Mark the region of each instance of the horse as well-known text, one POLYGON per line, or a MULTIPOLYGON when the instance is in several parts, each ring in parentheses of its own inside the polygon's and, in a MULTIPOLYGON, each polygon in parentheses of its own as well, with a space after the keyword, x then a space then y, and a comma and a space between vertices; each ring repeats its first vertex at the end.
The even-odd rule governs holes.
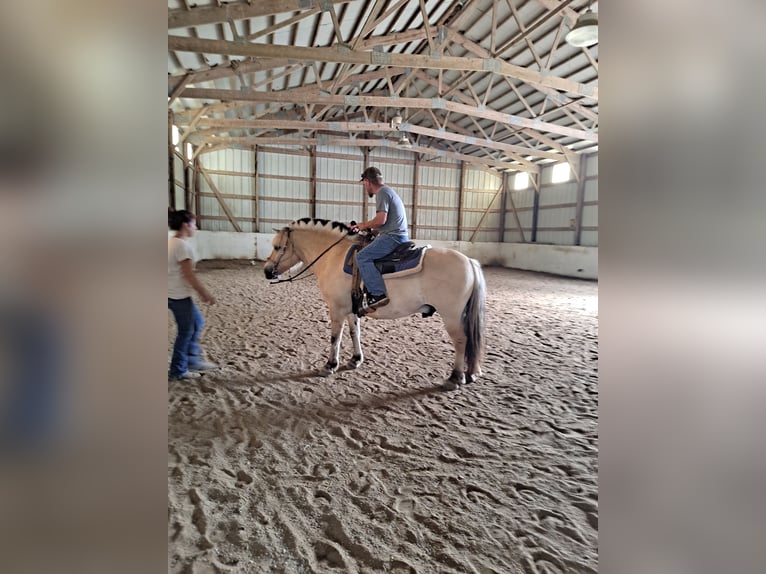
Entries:
MULTIPOLYGON (((438 310, 453 344, 455 353, 452 371, 442 386, 446 390, 455 390, 461 385, 475 381, 481 374, 480 363, 484 348, 484 320, 486 296, 486 284, 480 263, 453 249, 431 247, 425 252, 421 271, 396 278, 383 275, 390 304, 372 310, 366 316, 377 319, 395 319, 418 313, 429 316, 438 310)), ((352 310, 352 277, 342 269, 348 249, 359 240, 344 223, 322 219, 303 218, 275 231, 271 252, 264 266, 264 274, 268 280, 290 281, 294 278, 280 279, 280 275, 299 263, 303 263, 302 273, 309 269, 316 277, 318 287, 329 310, 331 325, 330 352, 327 362, 319 373, 323 376, 329 376, 338 369, 344 321, 348 323, 355 353, 347 364, 348 369, 356 369, 362 364, 364 357, 361 343, 360 318, 352 310)))

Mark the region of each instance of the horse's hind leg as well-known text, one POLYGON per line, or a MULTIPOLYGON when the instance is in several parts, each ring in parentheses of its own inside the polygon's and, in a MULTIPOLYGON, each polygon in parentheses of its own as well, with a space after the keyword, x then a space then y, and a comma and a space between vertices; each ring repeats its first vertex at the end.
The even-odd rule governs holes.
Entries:
POLYGON ((345 317, 348 324, 354 347, 354 355, 348 363, 347 367, 354 369, 358 368, 363 363, 363 355, 361 343, 361 325, 360 318, 352 312, 345 317))
POLYGON ((454 390, 466 382, 465 375, 465 358, 466 336, 459 316, 455 317, 443 316, 445 327, 453 343, 455 354, 453 369, 448 379, 446 379, 442 388, 446 390, 454 390))

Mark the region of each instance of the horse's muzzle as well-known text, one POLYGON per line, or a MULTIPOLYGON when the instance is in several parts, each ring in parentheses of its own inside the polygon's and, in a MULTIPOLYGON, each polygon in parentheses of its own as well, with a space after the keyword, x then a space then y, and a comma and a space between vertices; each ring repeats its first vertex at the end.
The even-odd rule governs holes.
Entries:
POLYGON ((264 267, 264 272, 266 279, 272 280, 278 278, 278 273, 276 273, 273 264, 269 264, 264 267))

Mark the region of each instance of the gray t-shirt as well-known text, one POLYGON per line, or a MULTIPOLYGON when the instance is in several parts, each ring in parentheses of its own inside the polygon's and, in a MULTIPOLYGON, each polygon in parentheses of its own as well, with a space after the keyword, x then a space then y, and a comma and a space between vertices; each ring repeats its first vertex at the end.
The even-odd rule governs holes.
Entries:
POLYGON ((379 228, 379 233, 387 235, 402 236, 404 240, 408 240, 408 227, 405 209, 401 199, 390 186, 385 185, 378 190, 376 195, 377 201, 376 208, 376 212, 382 211, 387 212, 387 218, 386 223, 379 228))

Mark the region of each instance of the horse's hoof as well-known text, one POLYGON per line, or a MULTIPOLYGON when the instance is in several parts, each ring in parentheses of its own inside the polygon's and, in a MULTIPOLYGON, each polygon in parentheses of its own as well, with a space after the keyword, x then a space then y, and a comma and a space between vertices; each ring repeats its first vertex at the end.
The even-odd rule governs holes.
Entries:
POLYGON ((347 369, 357 369, 363 362, 363 358, 355 356, 350 359, 346 365, 347 369))
POLYGON ((458 382, 448 379, 441 385, 440 389, 444 391, 452 391, 456 390, 461 386, 458 382))
POLYGON ((326 377, 331 375, 334 374, 337 369, 338 368, 330 366, 328 365, 323 366, 318 372, 318 376, 322 377, 326 377))

